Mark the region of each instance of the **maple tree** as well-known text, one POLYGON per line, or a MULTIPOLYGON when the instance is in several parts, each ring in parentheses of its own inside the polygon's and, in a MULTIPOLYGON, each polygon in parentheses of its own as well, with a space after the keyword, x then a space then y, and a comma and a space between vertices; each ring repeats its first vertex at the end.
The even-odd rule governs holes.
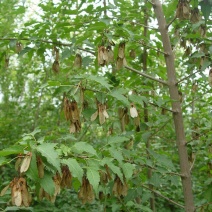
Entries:
POLYGON ((1 202, 0 208, 7 210, 16 210, 27 207, 38 211, 47 206, 50 210, 55 209, 86 211, 191 211, 211 211, 212 191, 211 186, 211 143, 212 133, 210 100, 212 60, 211 1, 183 0, 166 1, 161 4, 160 0, 129 1, 125 0, 109 2, 105 0, 95 3, 89 0, 79 1, 42 1, 38 4, 24 1, 2 0, 0 4, 1 13, 0 34, 1 88, 0 103, 1 107, 0 128, 1 202), (29 16, 32 11, 35 15, 29 16))

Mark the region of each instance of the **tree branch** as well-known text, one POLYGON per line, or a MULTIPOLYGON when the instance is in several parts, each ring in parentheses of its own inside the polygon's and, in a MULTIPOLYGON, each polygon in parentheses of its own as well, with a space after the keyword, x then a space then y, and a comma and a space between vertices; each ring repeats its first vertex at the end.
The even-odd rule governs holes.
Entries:
MULTIPOLYGON (((44 43, 47 43, 59 46, 70 46, 74 45, 70 43, 65 43, 58 41, 55 42, 55 41, 46 40, 42 39, 37 39, 33 40, 28 38, 19 38, 21 39, 13 38, 0 38, 0 40, 15 40, 19 41, 17 40, 27 41, 36 42, 36 41, 44 43)), ((93 55, 96 55, 96 53, 88 49, 85 49, 81 47, 77 47, 77 49, 90 53, 93 55)))
POLYGON ((182 82, 188 78, 189 78, 193 75, 201 71, 202 70, 197 70, 197 71, 183 78, 176 82, 176 86, 177 85, 182 82))
POLYGON ((169 202, 173 204, 178 206, 179 207, 184 209, 185 207, 182 205, 176 202, 161 194, 154 190, 153 190, 146 186, 142 184, 141 185, 141 186, 151 191, 156 194, 156 195, 161 197, 165 199, 169 202))
POLYGON ((128 66, 124 66, 125 68, 130 70, 138 74, 150 79, 157 82, 161 83, 165 85, 167 85, 169 84, 165 81, 158 79, 155 78, 149 75, 139 71, 128 66))

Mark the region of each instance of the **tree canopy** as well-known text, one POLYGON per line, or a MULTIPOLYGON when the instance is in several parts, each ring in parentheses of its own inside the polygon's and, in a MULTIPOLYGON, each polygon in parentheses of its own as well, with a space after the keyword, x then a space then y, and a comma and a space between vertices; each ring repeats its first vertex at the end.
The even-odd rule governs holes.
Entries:
POLYGON ((212 80, 212 0, 170 0, 166 1, 152 0, 135 1, 127 0, 100 1, 82 0, 48 0, 36 1, 0 0, 0 9, 0 152, 0 209, 6 211, 26 210, 31 211, 80 211, 195 211, 212 211, 212 110, 211 106, 212 98, 211 92, 212 80))

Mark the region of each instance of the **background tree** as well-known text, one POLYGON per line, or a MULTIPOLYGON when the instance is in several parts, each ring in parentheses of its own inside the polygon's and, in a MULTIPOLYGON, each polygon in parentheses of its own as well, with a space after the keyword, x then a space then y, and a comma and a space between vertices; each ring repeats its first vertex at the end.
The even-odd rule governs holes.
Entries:
POLYGON ((211 211, 211 126, 210 87, 208 83, 208 73, 211 68, 211 1, 166 1, 161 7, 159 1, 102 1, 93 3, 93 1, 50 1, 46 0, 37 5, 30 2, 8 1, 0 1, 1 10, 7 15, 2 16, 0 36, 1 60, 1 95, 0 140, 2 148, 0 152, 1 176, 1 208, 7 210, 22 210, 25 205, 30 210, 40 211, 44 207, 53 210, 104 211, 194 211, 194 205, 198 211, 211 211), (191 190, 191 178, 193 195, 191 190))

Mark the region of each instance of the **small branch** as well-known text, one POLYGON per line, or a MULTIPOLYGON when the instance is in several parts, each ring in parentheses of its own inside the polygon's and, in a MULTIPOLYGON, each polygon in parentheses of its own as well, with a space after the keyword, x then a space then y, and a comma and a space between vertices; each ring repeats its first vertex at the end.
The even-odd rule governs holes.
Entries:
MULTIPOLYGON (((72 46, 72 44, 70 43, 63 43, 59 41, 54 42, 54 41, 39 39, 31 40, 33 39, 25 38, 18 39, 16 38, 0 38, 0 40, 18 40, 16 41, 21 40, 25 41, 38 42, 47 43, 59 46, 72 46)), ((85 49, 81 47, 77 47, 77 49, 90 53, 93 55, 96 55, 96 53, 88 49, 85 49)))
POLYGON ((151 4, 153 6, 154 6, 156 5, 149 0, 146 1, 151 4))
POLYGON ((146 186, 142 184, 141 185, 141 186, 151 191, 157 195, 163 198, 169 202, 173 204, 178 206, 179 207, 184 209, 185 207, 182 205, 176 202, 161 194, 156 191, 153 190, 146 186))
POLYGON ((158 107, 173 113, 175 113, 177 112, 170 109, 163 107, 161 107, 154 103, 148 102, 148 104, 158 107))
POLYGON ((201 71, 202 70, 197 70, 197 71, 183 78, 176 82, 176 86, 177 85, 182 82, 186 79, 191 77, 193 75, 201 71))
POLYGON ((169 26, 175 21, 176 17, 176 14, 175 16, 171 21, 168 25, 167 23, 166 29, 168 30, 169 26))
POLYGON ((167 85, 169 84, 165 81, 158 79, 155 78, 149 75, 139 71, 128 66, 125 66, 125 68, 134 72, 145 77, 157 82, 161 83, 165 85, 167 85))
POLYGON ((204 207, 212 204, 212 202, 208 202, 210 203, 206 203, 197 207, 196 208, 196 209, 204 207))
POLYGON ((190 173, 192 169, 196 160, 196 156, 195 155, 194 160, 190 168, 190 173))
POLYGON ((138 43, 143 45, 149 48, 150 49, 152 49, 156 51, 165 55, 169 55, 167 53, 157 49, 148 45, 143 41, 138 41, 138 43))

